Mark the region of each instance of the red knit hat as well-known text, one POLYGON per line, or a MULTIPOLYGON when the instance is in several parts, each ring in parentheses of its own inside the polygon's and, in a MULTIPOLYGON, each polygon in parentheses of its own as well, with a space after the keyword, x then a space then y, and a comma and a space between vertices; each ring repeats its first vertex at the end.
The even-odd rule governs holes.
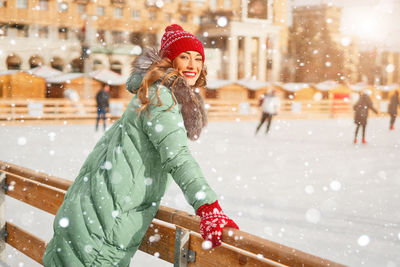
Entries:
POLYGON ((168 57, 171 61, 177 56, 181 53, 187 51, 194 51, 198 52, 202 55, 203 63, 205 59, 204 54, 204 48, 200 40, 198 39, 192 34, 183 30, 181 26, 177 24, 173 24, 165 28, 165 32, 161 40, 160 55, 163 57, 168 57))

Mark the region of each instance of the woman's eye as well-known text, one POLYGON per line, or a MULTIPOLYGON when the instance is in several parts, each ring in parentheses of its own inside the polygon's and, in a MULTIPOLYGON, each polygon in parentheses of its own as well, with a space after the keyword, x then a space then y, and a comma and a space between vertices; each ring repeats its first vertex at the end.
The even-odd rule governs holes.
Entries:
POLYGON ((196 58, 196 61, 202 61, 202 58, 196 58))

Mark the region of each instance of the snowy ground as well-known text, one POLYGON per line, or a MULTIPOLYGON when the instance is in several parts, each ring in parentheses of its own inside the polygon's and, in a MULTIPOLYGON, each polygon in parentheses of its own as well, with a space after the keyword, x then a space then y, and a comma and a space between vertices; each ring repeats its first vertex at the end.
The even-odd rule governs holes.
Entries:
MULTIPOLYGON (((192 144, 192 152, 198 160, 209 182, 219 195, 225 212, 236 221, 242 230, 349 266, 372 266, 400 267, 400 130, 389 132, 387 118, 370 119, 367 131, 368 145, 352 145, 354 126, 351 119, 323 120, 290 120, 274 121, 271 134, 267 136, 262 131, 255 137, 254 132, 257 122, 215 122, 210 124, 199 142, 192 144)), ((62 125, 42 126, 0 126, 0 160, 6 161, 68 179, 74 178, 84 160, 101 134, 95 134, 93 125, 62 125)), ((6 218, 47 241, 52 235, 53 216, 7 197, 6 218)), ((162 204, 192 212, 177 187, 172 185, 162 204)), ((7 261, 10 266, 39 266, 31 260, 12 248, 7 246, 7 261)), ((172 266, 145 254, 138 251, 130 266, 172 266)))

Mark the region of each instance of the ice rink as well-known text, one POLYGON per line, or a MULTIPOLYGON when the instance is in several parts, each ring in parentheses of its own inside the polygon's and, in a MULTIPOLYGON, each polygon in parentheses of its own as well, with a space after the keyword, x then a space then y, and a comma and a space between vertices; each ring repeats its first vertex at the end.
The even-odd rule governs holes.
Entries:
MULTIPOLYGON (((388 117, 370 119, 367 129, 367 145, 353 145, 354 124, 351 119, 293 120, 274 120, 270 134, 264 135, 264 128, 255 136, 256 121, 211 122, 198 142, 191 143, 192 152, 200 164, 207 179, 219 196, 224 211, 245 231, 288 246, 350 266, 391 267, 400 267, 400 121, 395 131, 388 131, 388 117)), ((80 167, 102 133, 95 133, 93 125, 65 125, 0 126, 1 160, 72 180, 78 172, 80 167)), ((10 198, 6 199, 6 215, 7 219, 47 241, 51 238, 53 216, 10 198)), ((176 185, 172 185, 161 204, 193 212, 176 185)), ((7 263, 11 266, 40 266, 8 245, 7 250, 7 263)), ((131 266, 173 266, 139 251, 132 260, 131 266)))

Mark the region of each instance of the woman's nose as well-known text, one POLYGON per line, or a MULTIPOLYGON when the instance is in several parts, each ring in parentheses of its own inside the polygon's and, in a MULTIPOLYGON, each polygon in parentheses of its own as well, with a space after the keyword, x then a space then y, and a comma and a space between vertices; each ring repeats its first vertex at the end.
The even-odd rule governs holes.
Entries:
POLYGON ((192 69, 193 67, 193 59, 189 59, 187 67, 192 69))

